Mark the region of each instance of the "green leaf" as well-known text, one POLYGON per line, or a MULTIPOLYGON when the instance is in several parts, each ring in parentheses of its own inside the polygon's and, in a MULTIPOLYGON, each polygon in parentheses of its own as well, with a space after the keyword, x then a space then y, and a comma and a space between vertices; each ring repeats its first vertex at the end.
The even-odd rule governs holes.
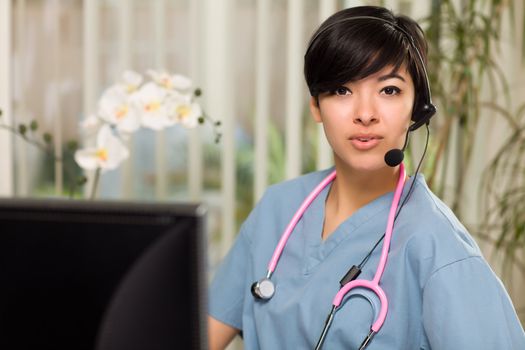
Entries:
POLYGON ((203 124, 205 121, 204 116, 203 118, 202 116, 198 118, 198 120, 199 124, 203 124))
POLYGON ((196 97, 200 97, 202 94, 202 90, 200 88, 196 88, 194 92, 194 94, 196 97))
POLYGON ((3 111, 4 110, 0 109, 0 118, 3 114, 3 111))
POLYGON ((30 124, 30 127, 31 131, 36 131, 38 128, 38 124, 36 120, 32 120, 30 124))

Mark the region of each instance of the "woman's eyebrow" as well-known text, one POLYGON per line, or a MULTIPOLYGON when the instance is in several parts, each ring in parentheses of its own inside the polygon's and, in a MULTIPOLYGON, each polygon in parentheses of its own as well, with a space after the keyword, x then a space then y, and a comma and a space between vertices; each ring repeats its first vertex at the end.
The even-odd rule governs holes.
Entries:
POLYGON ((402 80, 404 83, 405 81, 405 79, 401 76, 398 74, 394 72, 378 77, 378 81, 382 81, 390 79, 395 78, 402 80))

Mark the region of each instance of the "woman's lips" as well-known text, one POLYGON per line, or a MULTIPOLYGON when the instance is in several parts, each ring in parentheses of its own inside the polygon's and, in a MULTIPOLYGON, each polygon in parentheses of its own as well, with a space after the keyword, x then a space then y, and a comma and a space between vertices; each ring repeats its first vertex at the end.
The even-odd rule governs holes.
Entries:
POLYGON ((379 144, 382 139, 383 138, 377 135, 354 135, 349 138, 353 147, 359 150, 369 150, 375 147, 379 144))

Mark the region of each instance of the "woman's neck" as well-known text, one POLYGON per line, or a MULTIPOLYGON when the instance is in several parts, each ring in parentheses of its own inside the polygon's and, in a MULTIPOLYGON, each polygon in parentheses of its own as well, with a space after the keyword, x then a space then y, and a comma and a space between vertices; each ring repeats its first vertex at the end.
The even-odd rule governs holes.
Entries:
POLYGON ((351 169, 339 167, 337 170, 337 176, 332 187, 331 193, 339 208, 352 207, 356 210, 377 198, 395 189, 399 173, 399 168, 384 168, 380 170, 367 172, 357 171, 351 169))
POLYGON ((332 185, 325 204, 325 222, 322 236, 325 238, 341 223, 359 209, 379 197, 395 189, 399 173, 399 167, 394 168, 386 167, 382 169, 374 171, 365 171, 352 169, 344 166, 338 166, 336 161, 337 176, 332 185))

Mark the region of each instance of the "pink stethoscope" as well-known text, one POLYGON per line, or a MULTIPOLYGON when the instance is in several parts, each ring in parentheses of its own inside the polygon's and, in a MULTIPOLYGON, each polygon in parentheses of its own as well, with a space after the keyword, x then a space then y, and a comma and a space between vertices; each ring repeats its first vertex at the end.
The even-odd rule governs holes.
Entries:
MULTIPOLYGON (((403 162, 400 166, 399 176, 390 209, 380 258, 375 275, 372 280, 356 279, 345 284, 341 288, 334 297, 332 304, 332 308, 326 320, 324 328, 315 349, 320 349, 336 311, 346 294, 353 289, 359 287, 369 289, 377 295, 380 301, 380 310, 376 320, 372 325, 369 333, 359 348, 360 350, 365 349, 373 337, 381 328, 385 320, 388 309, 388 300, 386 294, 379 285, 387 260, 395 218, 404 185, 406 174, 403 162)), ((257 299, 268 300, 275 294, 275 287, 271 279, 273 273, 282 254, 282 252, 290 236, 296 225, 310 205, 323 189, 335 179, 336 175, 336 171, 334 170, 318 184, 316 188, 309 194, 291 220, 281 237, 269 263, 266 277, 254 283, 251 288, 252 293, 257 299)))

